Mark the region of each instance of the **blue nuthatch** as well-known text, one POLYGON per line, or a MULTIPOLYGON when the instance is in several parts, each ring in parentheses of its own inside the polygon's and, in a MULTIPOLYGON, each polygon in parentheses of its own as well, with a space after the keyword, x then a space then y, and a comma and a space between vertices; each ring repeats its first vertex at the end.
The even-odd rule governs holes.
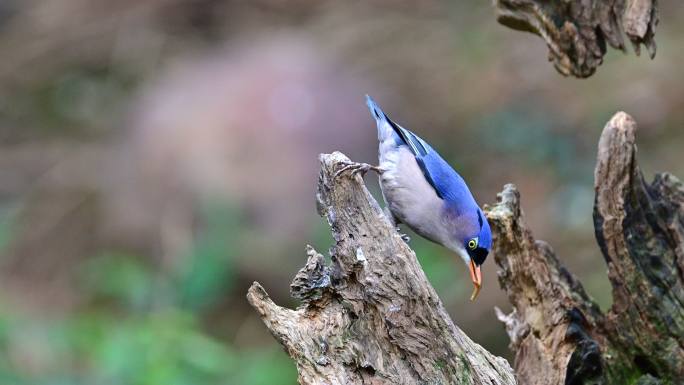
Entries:
POLYGON ((425 141, 412 132, 393 122, 368 95, 367 104, 376 121, 379 144, 379 166, 373 166, 363 163, 353 163, 342 169, 365 173, 371 169, 378 172, 383 197, 386 203, 386 213, 393 225, 404 223, 420 236, 439 244, 457 253, 464 261, 468 267, 474 288, 471 300, 475 299, 479 293, 482 283, 482 277, 480 267, 484 262, 491 248, 492 239, 490 227, 484 214, 476 202, 462 177, 425 141))

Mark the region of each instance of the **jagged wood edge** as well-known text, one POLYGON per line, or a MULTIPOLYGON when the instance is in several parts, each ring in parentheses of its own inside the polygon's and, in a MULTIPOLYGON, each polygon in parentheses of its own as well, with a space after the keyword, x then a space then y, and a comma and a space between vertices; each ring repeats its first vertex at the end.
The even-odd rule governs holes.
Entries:
POLYGON ((541 241, 535 241, 524 220, 519 194, 513 185, 506 185, 497 204, 485 209, 494 230, 494 257, 500 268, 499 280, 515 310, 509 316, 497 309, 497 315, 506 325, 516 357, 514 366, 518 380, 526 384, 622 384, 627 383, 650 384, 678 383, 683 380, 684 294, 682 274, 684 267, 684 185, 673 176, 666 173, 657 175, 651 185, 645 182, 637 164, 635 139, 636 123, 629 115, 619 111, 606 125, 600 139, 595 179, 596 201, 593 208, 596 236, 607 263, 609 278, 613 286, 614 305, 607 314, 603 314, 584 291, 580 283, 562 266, 549 246, 541 241))
POLYGON ((637 162, 636 134, 637 126, 633 118, 624 112, 618 112, 607 124, 600 138, 595 178, 594 226, 597 240, 608 267, 608 276, 613 288, 613 304, 606 318, 606 326, 616 348, 627 353, 640 371, 658 378, 680 381, 684 380, 684 252, 684 186, 676 177, 667 173, 657 174, 650 185, 645 181, 637 162))
POLYGON ((516 384, 512 370, 506 360, 492 355, 465 335, 451 320, 436 293, 429 283, 414 254, 385 217, 377 203, 366 189, 360 177, 332 177, 349 159, 340 152, 322 155, 317 197, 319 212, 329 221, 335 243, 331 250, 331 264, 326 266, 324 257, 309 247, 307 264, 296 276, 291 287, 292 294, 303 302, 295 311, 275 305, 256 281, 249 290, 247 297, 273 335, 296 363, 300 384, 413 384, 424 383, 500 385, 516 384))
POLYGON ((583 78, 591 76, 601 63, 606 52, 606 43, 616 49, 626 51, 623 35, 627 36, 638 56, 641 44, 645 46, 651 58, 656 55, 655 28, 658 22, 658 11, 657 0, 618 0, 584 1, 573 0, 559 1, 527 0, 494 0, 494 6, 498 22, 513 29, 531 32, 543 38, 549 49, 549 59, 561 74, 583 78))

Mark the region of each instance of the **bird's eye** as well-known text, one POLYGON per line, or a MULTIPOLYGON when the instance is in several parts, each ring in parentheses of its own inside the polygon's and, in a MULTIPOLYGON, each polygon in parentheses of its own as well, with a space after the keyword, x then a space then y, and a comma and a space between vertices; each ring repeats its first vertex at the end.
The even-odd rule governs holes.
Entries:
POLYGON ((474 238, 469 240, 468 245, 469 249, 473 250, 476 249, 478 242, 477 243, 477 238, 474 238))

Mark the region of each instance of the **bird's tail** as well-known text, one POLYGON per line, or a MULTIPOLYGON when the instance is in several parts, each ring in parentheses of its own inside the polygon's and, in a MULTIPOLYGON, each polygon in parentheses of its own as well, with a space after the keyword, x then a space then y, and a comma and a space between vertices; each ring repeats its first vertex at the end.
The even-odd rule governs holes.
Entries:
POLYGON ((373 117, 376 121, 378 133, 378 139, 381 143, 388 139, 393 139, 396 134, 389 119, 379 106, 369 95, 366 95, 366 103, 373 117))

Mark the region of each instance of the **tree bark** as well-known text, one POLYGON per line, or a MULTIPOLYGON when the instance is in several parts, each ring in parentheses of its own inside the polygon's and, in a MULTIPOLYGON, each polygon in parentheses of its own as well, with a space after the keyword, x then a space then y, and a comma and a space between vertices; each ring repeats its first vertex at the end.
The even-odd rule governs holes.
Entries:
POLYGON ((670 174, 658 174, 650 185, 645 182, 637 164, 635 138, 636 124, 629 115, 619 112, 608 122, 601 136, 595 173, 595 188, 594 221, 596 237, 607 264, 609 278, 612 284, 614 304, 604 315, 584 291, 581 284, 562 266, 549 246, 541 241, 535 241, 524 221, 519 195, 514 185, 507 185, 499 196, 499 202, 486 210, 495 233, 494 248, 495 261, 500 266, 499 280, 515 309, 509 316, 497 311, 511 338, 511 347, 516 353, 514 367, 518 381, 522 384, 678 384, 684 382, 684 287, 682 271, 684 267, 684 185, 670 174))
POLYGON ((684 185, 671 174, 658 174, 650 185, 645 182, 636 161, 635 121, 622 111, 609 120, 600 138, 595 178, 594 224, 597 241, 606 261, 614 299, 613 307, 604 314, 587 294, 578 280, 562 266, 549 244, 535 239, 524 220, 519 193, 513 184, 506 185, 496 204, 484 209, 494 232, 493 255, 499 269, 499 281, 515 310, 508 316, 496 309, 508 332, 515 355, 514 372, 505 360, 491 355, 454 325, 420 267, 412 250, 406 245, 365 188, 361 177, 333 176, 349 160, 340 153, 320 156, 322 165, 317 194, 319 212, 326 217, 332 229, 335 244, 331 250, 331 263, 326 265, 324 257, 309 246, 307 262, 291 284, 292 295, 303 302, 296 311, 276 306, 257 282, 249 290, 248 299, 297 365, 301 384, 513 384, 542 385, 615 384, 684 384, 684 185))
POLYGON ((326 265, 324 256, 307 247, 308 261, 292 281, 291 294, 303 302, 295 311, 280 307, 271 301, 263 288, 257 282, 250 287, 247 297, 273 335, 297 364, 300 384, 462 384, 515 385, 513 371, 506 360, 492 355, 465 335, 451 320, 436 293, 428 281, 413 252, 386 218, 379 206, 366 189, 360 176, 334 175, 350 159, 337 152, 322 156, 317 198, 319 213, 327 219, 331 227, 335 243, 331 250, 331 263, 326 265))
POLYGON ((626 51, 623 36, 627 36, 638 56, 643 43, 652 59, 656 55, 655 28, 658 22, 657 9, 657 0, 594 0, 590 1, 568 0, 557 1, 535 0, 494 0, 497 19, 500 23, 514 29, 535 33, 544 39, 549 49, 549 59, 561 74, 584 78, 592 75, 601 63, 606 51, 606 42, 614 48, 626 51))

